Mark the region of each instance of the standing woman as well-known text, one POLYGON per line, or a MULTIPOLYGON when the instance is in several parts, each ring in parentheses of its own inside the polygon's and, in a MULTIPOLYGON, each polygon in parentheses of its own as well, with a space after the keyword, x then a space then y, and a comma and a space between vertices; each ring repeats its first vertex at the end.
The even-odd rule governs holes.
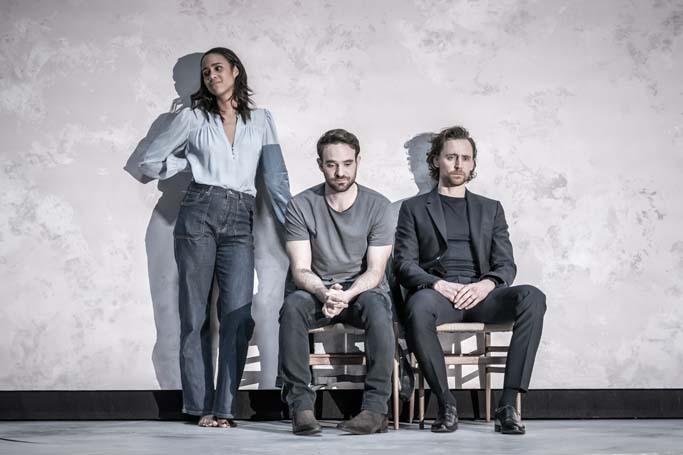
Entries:
POLYGON ((257 169, 262 175, 276 216, 282 224, 290 196, 288 176, 271 114, 267 110, 254 108, 245 68, 235 53, 228 49, 217 47, 206 52, 201 59, 201 87, 192 97, 192 107, 181 110, 167 129, 151 143, 140 165, 143 173, 152 178, 166 179, 189 167, 194 177, 182 201, 174 232, 174 246, 179 275, 180 364, 183 393, 183 413, 200 416, 199 426, 234 427, 234 401, 245 365, 248 347, 254 326, 251 311, 253 288, 254 253, 252 232, 257 169), (217 382, 214 390, 209 310, 210 295, 214 274, 218 284, 219 353, 217 382))

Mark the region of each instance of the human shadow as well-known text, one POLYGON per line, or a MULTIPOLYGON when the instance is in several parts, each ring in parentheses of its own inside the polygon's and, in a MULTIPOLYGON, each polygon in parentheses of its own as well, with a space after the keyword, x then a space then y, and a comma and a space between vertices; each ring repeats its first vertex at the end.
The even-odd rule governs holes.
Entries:
POLYGON ((256 182, 257 194, 253 226, 255 263, 255 280, 256 290, 252 302, 252 316, 255 322, 255 328, 251 344, 259 349, 249 349, 246 367, 241 382, 242 386, 256 386, 260 389, 275 389, 278 365, 278 357, 279 311, 283 301, 285 283, 289 262, 284 247, 284 231, 280 223, 276 220, 261 173, 258 172, 256 182))
MULTIPOLYGON (((413 180, 417 187, 417 193, 411 197, 427 193, 432 190, 434 186, 434 182, 431 178, 429 168, 426 161, 427 155, 431 146, 431 141, 436 134, 431 132, 425 132, 416 135, 404 144, 405 155, 413 180)), ((392 298, 394 305, 395 316, 399 316, 402 314, 405 290, 399 285, 392 266, 387 273, 387 277, 391 291, 392 298)), ((391 225, 394 229, 396 228, 399 214, 402 203, 409 198, 404 198, 392 203, 390 207, 391 225)), ((402 347, 406 347, 405 340, 401 337, 402 343, 402 347)))
MULTIPOLYGON (((182 172, 168 179, 157 181, 157 188, 162 193, 151 214, 145 236, 145 242, 150 290, 156 329, 156 340, 152 354, 152 360, 159 385, 163 389, 180 389, 179 346, 178 278, 174 255, 173 232, 184 191, 192 179, 191 172, 182 172)), ((146 135, 138 144, 123 169, 144 185, 152 180, 140 172, 139 165, 143 156, 154 139, 168 127, 181 109, 190 105, 190 97, 199 87, 199 71, 202 53, 192 53, 179 58, 173 68, 173 79, 178 97, 172 101, 169 112, 162 113, 152 124, 146 135)))
MULTIPOLYGON (((431 140, 437 134, 429 132, 425 132, 416 135, 404 144, 405 153, 410 172, 418 190, 414 196, 427 193, 433 189, 435 184, 431 178, 426 160, 426 158, 431 146, 431 140)), ((395 227, 397 223, 399 211, 402 204, 408 197, 391 203, 392 225, 395 227)))

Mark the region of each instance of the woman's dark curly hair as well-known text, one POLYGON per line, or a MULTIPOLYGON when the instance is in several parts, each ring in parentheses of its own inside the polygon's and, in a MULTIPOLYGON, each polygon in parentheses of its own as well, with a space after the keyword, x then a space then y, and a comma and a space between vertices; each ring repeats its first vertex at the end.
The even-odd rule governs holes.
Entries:
MULTIPOLYGON (((252 90, 248 87, 246 70, 238 56, 232 50, 221 47, 216 47, 209 50, 203 54, 201 61, 209 54, 216 54, 221 55, 227 59, 230 64, 238 69, 238 75, 235 79, 232 98, 236 103, 236 109, 244 122, 251 119, 251 110, 255 107, 251 98, 252 90)), ((203 76, 200 69, 200 87, 198 91, 191 95, 191 105, 193 109, 199 108, 206 113, 214 113, 222 117, 219 111, 217 100, 215 96, 211 94, 205 85, 203 76)))
POLYGON ((448 140, 461 139, 466 139, 471 144, 473 152, 474 167, 466 181, 470 181, 476 177, 476 167, 477 149, 475 141, 470 136, 468 130, 460 126, 454 126, 443 130, 431 139, 431 146, 430 150, 427 154, 426 160, 428 165, 431 178, 437 181, 439 180, 439 168, 434 165, 434 161, 440 154, 446 141, 448 140))

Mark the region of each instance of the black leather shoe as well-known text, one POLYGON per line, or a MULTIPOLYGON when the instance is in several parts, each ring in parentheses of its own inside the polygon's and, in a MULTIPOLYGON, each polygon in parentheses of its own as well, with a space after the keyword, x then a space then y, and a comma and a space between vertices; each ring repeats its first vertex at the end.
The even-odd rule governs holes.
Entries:
POLYGON ((448 433, 456 431, 458 424, 457 409, 455 405, 447 404, 441 409, 440 409, 436 419, 431 426, 431 431, 437 433, 448 433))
POLYGON ((363 410, 356 416, 348 421, 342 422, 337 425, 338 429, 354 434, 359 435, 378 433, 386 433, 388 426, 388 420, 386 415, 367 410, 363 410))
POLYGON ((301 411, 296 411, 292 413, 292 426, 294 434, 303 436, 320 434, 322 432, 322 428, 316 419, 312 410, 303 410, 301 411))
POLYGON ((507 405, 495 410, 494 425, 494 430, 503 434, 525 434, 525 427, 522 423, 521 418, 514 407, 510 405, 507 405))

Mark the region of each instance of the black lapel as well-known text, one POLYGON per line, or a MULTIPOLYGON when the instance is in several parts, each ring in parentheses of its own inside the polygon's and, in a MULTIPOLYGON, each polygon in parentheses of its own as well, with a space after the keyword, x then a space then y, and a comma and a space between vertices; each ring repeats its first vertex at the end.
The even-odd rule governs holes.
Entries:
POLYGON ((442 238, 443 244, 447 244, 447 235, 445 219, 441 202, 439 199, 438 187, 437 185, 429 194, 427 198, 427 210, 438 230, 442 238))
POLYGON ((489 263, 482 255, 484 250, 483 245, 483 233, 482 229, 483 207, 479 196, 466 190, 465 198, 466 196, 469 223, 472 246, 475 256, 478 260, 480 269, 481 270, 483 264, 489 263))

